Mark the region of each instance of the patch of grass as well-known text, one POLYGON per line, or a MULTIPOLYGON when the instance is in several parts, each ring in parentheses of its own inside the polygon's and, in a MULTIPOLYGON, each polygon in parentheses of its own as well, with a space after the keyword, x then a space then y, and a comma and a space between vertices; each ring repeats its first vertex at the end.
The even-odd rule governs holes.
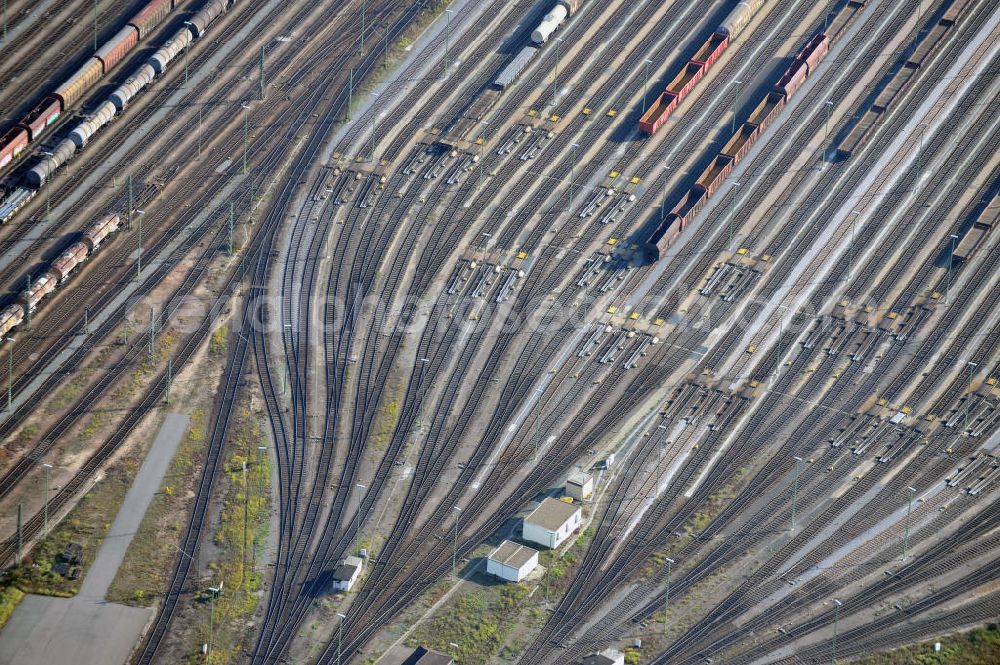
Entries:
POLYGON ((221 356, 225 354, 228 342, 228 329, 226 325, 221 325, 212 332, 209 345, 209 353, 216 356, 221 356))
POLYGON ((3 582, 3 587, 15 587, 26 593, 68 597, 76 593, 86 572, 107 532, 140 465, 139 454, 129 454, 109 468, 104 478, 89 491, 59 524, 51 526, 49 535, 38 542, 22 566, 12 569, 3 582), (51 571, 57 556, 71 541, 82 545, 83 560, 77 580, 70 580, 51 571))
POLYGON ((181 518, 185 513, 198 477, 196 470, 202 464, 206 432, 204 411, 198 410, 192 416, 190 424, 169 465, 157 493, 150 504, 112 584, 107 593, 108 600, 136 606, 146 606, 156 603, 166 588, 174 557, 179 555, 177 549, 180 541, 182 526, 181 518))
POLYGON ((934 652, 934 642, 930 641, 879 654, 872 655, 855 662, 859 665, 995 665, 1000 662, 1000 625, 992 623, 983 627, 939 640, 942 646, 941 652, 934 652))
MULTIPOLYGON (((263 576, 255 562, 257 549, 266 541, 270 519, 270 472, 267 457, 258 452, 257 447, 268 442, 259 417, 244 406, 236 428, 226 445, 225 480, 222 487, 223 501, 219 525, 214 535, 214 541, 220 554, 218 559, 210 565, 214 579, 225 589, 215 602, 215 625, 212 654, 209 662, 214 665, 239 661, 250 620, 259 602, 263 576)), ((208 634, 206 621, 199 642, 207 642, 208 634)))
POLYGON ((26 594, 16 587, 9 586, 0 590, 0 627, 3 627, 9 619, 16 607, 26 594))
POLYGON ((430 619, 416 628, 407 641, 411 646, 423 645, 444 652, 453 653, 463 665, 474 665, 486 663, 500 651, 510 632, 517 624, 517 620, 531 589, 524 584, 502 584, 466 593, 455 601, 438 609, 430 619), (458 644, 458 648, 450 647, 450 643, 458 644))

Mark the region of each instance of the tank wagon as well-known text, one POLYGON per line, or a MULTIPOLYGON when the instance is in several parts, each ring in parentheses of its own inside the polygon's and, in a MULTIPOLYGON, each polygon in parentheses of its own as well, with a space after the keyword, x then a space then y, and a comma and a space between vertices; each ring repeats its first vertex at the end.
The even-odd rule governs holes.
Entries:
POLYGON ((567 18, 573 15, 579 7, 579 0, 559 0, 551 10, 545 15, 540 23, 533 31, 531 35, 531 40, 537 45, 544 44, 555 31, 565 22, 567 18))
POLYGON ((723 21, 689 61, 677 74, 640 118, 639 125, 640 130, 648 134, 653 134, 663 125, 684 98, 688 95, 731 42, 746 26, 763 4, 765 0, 751 0, 747 2, 740 2, 723 21))
POLYGON ((121 220, 120 215, 113 213, 103 215, 84 231, 79 241, 73 243, 49 264, 41 276, 32 280, 30 286, 21 293, 15 302, 0 310, 0 341, 13 330, 23 322, 27 311, 34 312, 40 303, 68 278, 77 267, 93 254, 103 241, 120 227, 121 220))

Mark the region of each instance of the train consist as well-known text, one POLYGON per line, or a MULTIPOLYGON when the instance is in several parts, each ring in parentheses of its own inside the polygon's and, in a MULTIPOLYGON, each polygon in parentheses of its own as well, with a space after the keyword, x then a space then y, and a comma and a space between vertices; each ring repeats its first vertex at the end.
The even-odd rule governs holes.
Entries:
POLYGON ((955 0, 931 30, 918 36, 918 43, 913 52, 891 78, 881 85, 881 90, 874 101, 857 120, 852 129, 839 144, 837 151, 838 157, 847 159, 864 146, 892 104, 913 81, 924 63, 929 61, 946 41, 948 33, 953 27, 971 0, 955 0))
MULTIPOLYGON (((830 38, 826 33, 816 35, 801 49, 776 83, 700 176, 692 187, 662 220, 645 242, 656 260, 662 258, 690 220, 699 213, 732 170, 743 158, 761 135, 780 113, 791 96, 797 92, 829 52, 830 38)), ((830 34, 836 35, 841 33, 866 5, 862 0, 850 0, 838 15, 838 20, 831 24, 830 34)))
POLYGON ((558 27, 579 10, 581 0, 559 0, 533 31, 531 35, 532 43, 522 47, 494 78, 488 87, 480 92, 472 101, 454 124, 446 130, 445 137, 438 141, 444 145, 449 146, 454 142, 463 139, 484 117, 502 95, 507 88, 514 84, 524 69, 533 59, 544 44, 558 27))
POLYGON ((746 26, 764 3, 764 0, 751 0, 747 2, 740 2, 669 84, 642 116, 639 122, 640 130, 650 135, 654 133, 663 125, 680 103, 698 83, 731 42, 746 26))
POLYGON ((15 302, 0 310, 0 339, 4 339, 15 328, 22 323, 27 313, 35 311, 41 301, 50 294, 69 277, 73 270, 94 253, 105 239, 119 229, 121 221, 119 214, 105 214, 84 231, 80 240, 74 243, 49 264, 48 268, 37 279, 30 281, 28 286, 20 295, 15 302))
MULTIPOLYGON (((94 113, 70 132, 69 136, 61 141, 52 152, 26 174, 25 179, 29 187, 40 188, 58 168, 73 158, 76 152, 83 149, 92 136, 124 111, 131 100, 158 76, 162 75, 171 61, 179 55, 193 41, 201 37, 213 21, 223 14, 227 7, 227 0, 211 0, 199 11, 121 85, 113 91, 107 100, 97 107, 94 113)), ((162 4, 171 4, 172 0, 162 0, 162 4)), ((147 8, 158 3, 152 2, 147 8)))
POLYGON ((20 154, 29 144, 37 142, 43 132, 74 104, 90 90, 154 28, 168 16, 174 7, 174 0, 151 0, 109 41, 102 46, 66 81, 52 93, 46 96, 18 123, 7 131, 0 139, 0 168, 4 167, 20 154))
MULTIPOLYGON (((52 174, 84 148, 94 135, 116 117, 124 112, 131 100, 156 78, 164 73, 168 65, 193 41, 202 37, 213 22, 234 4, 237 0, 210 0, 142 65, 118 87, 111 94, 88 118, 79 124, 32 168, 23 177, 24 186, 15 188, 0 204, 0 223, 6 223, 41 188, 52 174)), ((110 41, 106 44, 66 82, 39 104, 20 123, 0 138, 0 166, 7 164, 31 143, 36 143, 40 134, 71 106, 96 85, 103 76, 170 14, 175 5, 175 0, 152 0, 110 41)))

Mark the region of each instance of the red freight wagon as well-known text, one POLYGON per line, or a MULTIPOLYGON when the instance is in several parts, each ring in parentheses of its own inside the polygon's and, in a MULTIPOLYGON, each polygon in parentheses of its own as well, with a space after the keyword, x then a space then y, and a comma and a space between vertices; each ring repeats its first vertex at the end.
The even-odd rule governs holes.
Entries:
POLYGON ((137 45, 139 37, 136 27, 131 25, 125 25, 112 39, 107 42, 94 54, 99 59, 103 65, 105 74, 115 66, 129 51, 137 45))
POLYGON ((168 16, 173 7, 173 0, 153 0, 146 5, 129 23, 139 31, 139 38, 145 38, 147 34, 168 16))
POLYGON ((639 125, 641 130, 649 134, 652 134, 663 125, 677 105, 678 101, 677 95, 669 92, 663 92, 641 118, 639 125))
POLYGON ((705 42, 692 58, 691 62, 704 64, 706 69, 712 65, 718 58, 728 45, 730 35, 716 32, 712 36, 709 40, 705 42))
POLYGON ((675 213, 670 213, 658 226, 654 231, 649 238, 648 243, 656 249, 656 258, 658 259, 663 257, 668 249, 679 236, 683 226, 683 220, 675 213))
POLYGON ((776 89, 784 93, 787 97, 791 97, 803 84, 807 77, 807 66, 804 61, 796 60, 790 65, 777 84, 776 89))
POLYGON ((48 95, 22 119, 19 125, 29 132, 29 141, 36 141, 44 130, 58 118, 62 110, 61 102, 55 95, 48 95))
POLYGON ((731 171, 734 165, 734 161, 732 157, 724 154, 718 154, 698 179, 697 184, 702 186, 705 189, 706 197, 712 196, 731 171))
POLYGON ((682 220, 682 229, 692 218, 697 215, 707 202, 707 195, 705 187, 703 185, 696 183, 692 187, 675 207, 673 210, 682 220))
POLYGON ((720 154, 732 157, 735 163, 739 162, 746 154, 756 141, 759 136, 759 127, 749 122, 745 122, 731 138, 723 148, 720 154))
POLYGON ((689 62, 685 67, 666 88, 666 91, 676 94, 679 102, 688 94, 703 76, 706 68, 704 64, 692 62, 689 62))
POLYGON ((755 109, 748 119, 748 123, 759 126, 759 133, 764 131, 778 115, 783 108, 785 101, 783 91, 777 90, 771 90, 755 109))
POLYGON ((7 131, 0 139, 0 168, 4 167, 14 159, 29 143, 29 136, 28 132, 24 127, 18 126, 14 126, 7 131))
POLYGON ((808 67, 807 75, 812 75, 816 68, 829 52, 829 42, 825 34, 817 34, 801 51, 798 59, 805 61, 808 67))

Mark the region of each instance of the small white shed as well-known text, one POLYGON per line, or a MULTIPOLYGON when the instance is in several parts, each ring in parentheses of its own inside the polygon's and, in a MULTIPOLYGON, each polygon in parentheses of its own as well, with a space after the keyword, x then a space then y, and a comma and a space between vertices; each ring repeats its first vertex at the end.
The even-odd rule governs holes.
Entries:
POLYGON ((506 581, 519 582, 525 578, 538 564, 538 552, 531 548, 505 539, 487 558, 487 572, 506 581))
POLYGON ((593 492, 593 477, 589 474, 579 471, 570 475, 566 482, 565 487, 566 495, 578 501, 583 501, 591 496, 593 492))
POLYGON ((546 497, 523 521, 523 539, 550 548, 557 548, 581 524, 581 508, 570 503, 546 497))
POLYGON ((360 557, 350 556, 342 561, 333 572, 333 585, 335 590, 343 592, 349 592, 360 576, 363 566, 363 561, 360 557))

